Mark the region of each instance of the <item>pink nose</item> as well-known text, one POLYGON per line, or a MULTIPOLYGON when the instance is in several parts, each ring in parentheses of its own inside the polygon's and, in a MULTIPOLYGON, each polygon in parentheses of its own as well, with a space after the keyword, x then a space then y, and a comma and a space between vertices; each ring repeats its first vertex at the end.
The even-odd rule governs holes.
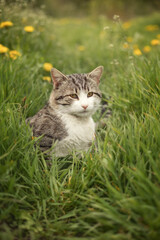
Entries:
POLYGON ((82 105, 82 108, 87 109, 88 105, 82 105))

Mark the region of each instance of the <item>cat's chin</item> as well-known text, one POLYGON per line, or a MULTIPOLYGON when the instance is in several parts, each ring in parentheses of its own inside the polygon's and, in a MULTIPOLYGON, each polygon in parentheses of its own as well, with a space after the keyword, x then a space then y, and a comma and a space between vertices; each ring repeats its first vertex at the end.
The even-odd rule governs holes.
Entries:
POLYGON ((93 115, 93 112, 89 111, 83 111, 79 112, 75 112, 71 114, 74 115, 74 116, 84 118, 89 117, 93 115))

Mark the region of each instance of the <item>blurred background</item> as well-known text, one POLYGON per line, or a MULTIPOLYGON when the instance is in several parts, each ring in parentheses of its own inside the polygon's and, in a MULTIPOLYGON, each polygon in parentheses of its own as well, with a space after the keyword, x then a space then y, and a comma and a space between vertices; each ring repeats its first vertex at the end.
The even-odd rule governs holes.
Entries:
POLYGON ((14 3, 18 3, 23 5, 27 4, 31 4, 33 8, 37 8, 42 9, 49 15, 56 17, 64 17, 75 16, 79 17, 84 16, 90 16, 94 18, 100 15, 103 15, 111 19, 115 14, 120 16, 122 20, 133 18, 133 17, 142 15, 142 16, 150 14, 154 12, 160 11, 160 0, 25 0, 27 1, 21 0, 1 0, 2 2, 6 2, 7 4, 14 3))

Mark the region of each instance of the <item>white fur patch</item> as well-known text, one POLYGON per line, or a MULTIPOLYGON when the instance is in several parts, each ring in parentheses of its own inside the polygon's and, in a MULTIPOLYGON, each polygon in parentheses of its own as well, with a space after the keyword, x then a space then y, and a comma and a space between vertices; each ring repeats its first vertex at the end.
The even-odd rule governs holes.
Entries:
POLYGON ((100 103, 100 98, 93 94, 93 96, 89 97, 87 97, 87 93, 83 91, 81 91, 78 97, 78 99, 73 100, 72 104, 64 108, 64 107, 60 105, 57 114, 61 119, 66 128, 68 135, 64 140, 58 141, 54 149, 54 152, 55 156, 60 157, 65 156, 72 152, 73 151, 87 151, 92 143, 95 137, 95 124, 91 116, 97 109, 100 103), (85 106, 86 108, 83 107, 85 106))
POLYGON ((86 93, 82 91, 79 96, 79 100, 74 100, 73 104, 72 105, 72 111, 74 112, 78 112, 76 113, 80 112, 80 113, 82 112, 86 112, 87 114, 87 112, 91 114, 93 114, 94 108, 94 96, 90 97, 89 96, 88 98, 86 93), (83 106, 87 106, 87 107, 85 111, 84 110, 83 106))
POLYGON ((85 118, 79 118, 75 116, 67 114, 64 114, 61 118, 66 127, 68 134, 68 135, 64 140, 57 142, 57 143, 54 149, 54 152, 57 157, 59 157, 68 155, 72 151, 87 151, 92 143, 95 137, 95 124, 92 118, 91 117, 85 118))

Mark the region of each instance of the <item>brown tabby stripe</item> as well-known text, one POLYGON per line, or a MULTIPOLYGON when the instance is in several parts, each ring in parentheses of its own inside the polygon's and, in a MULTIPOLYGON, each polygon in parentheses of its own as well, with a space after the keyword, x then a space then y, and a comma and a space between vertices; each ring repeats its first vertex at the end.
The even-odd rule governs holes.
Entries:
POLYGON ((81 85, 77 80, 76 76, 72 75, 71 78, 72 81, 75 86, 80 90, 81 90, 81 85))
POLYGON ((60 97, 54 99, 56 100, 60 100, 64 98, 64 96, 60 96, 60 97))
POLYGON ((73 83, 76 87, 78 87, 79 90, 84 89, 86 90, 87 86, 87 76, 86 78, 85 74, 72 74, 74 75, 70 75, 70 77, 73 83))

